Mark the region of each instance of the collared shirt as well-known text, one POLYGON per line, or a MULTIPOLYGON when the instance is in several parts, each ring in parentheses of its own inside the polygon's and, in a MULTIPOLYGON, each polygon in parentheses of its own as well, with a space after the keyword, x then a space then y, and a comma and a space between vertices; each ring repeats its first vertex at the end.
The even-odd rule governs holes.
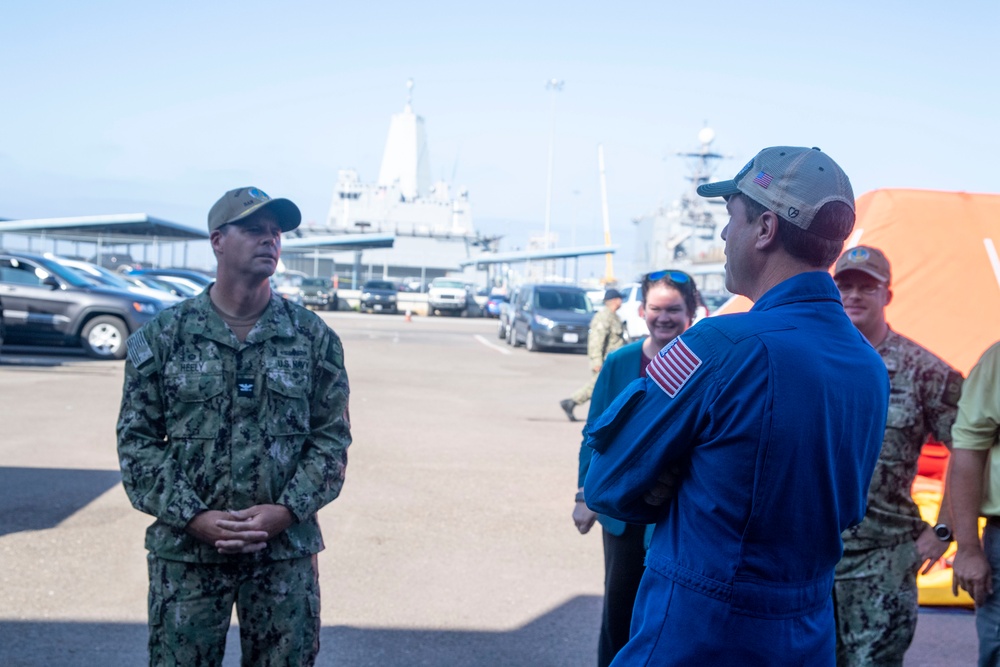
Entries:
POLYGON ((199 511, 241 509, 260 504, 283 504, 293 513, 294 523, 257 556, 266 560, 279 560, 313 554, 324 548, 315 513, 339 494, 344 478, 350 434, 348 407, 349 387, 339 338, 318 316, 275 295, 242 344, 212 307, 207 291, 164 311, 130 338, 118 427, 118 448, 124 486, 135 507, 157 518, 147 532, 146 547, 163 559, 197 562, 224 562, 240 556, 224 555, 187 534, 184 527, 199 511))
POLYGON ((982 516, 1000 516, 1000 390, 1000 343, 995 343, 982 356, 970 372, 964 384, 958 408, 958 414, 952 430, 953 449, 989 450, 988 468, 980 512, 982 516))
POLYGON ((876 348, 885 363, 889 376, 891 390, 884 439, 868 495, 868 508, 863 522, 845 532, 843 536, 845 549, 854 550, 893 545, 918 536, 925 526, 911 492, 921 449, 929 435, 949 446, 951 442, 951 428, 957 413, 957 406, 962 387, 962 375, 946 363, 910 339, 890 330, 885 338, 876 348))
POLYGON ((734 612, 774 618, 790 618, 815 611, 828 603, 834 569, 842 554, 841 531, 863 520, 867 493, 884 433, 889 390, 886 366, 845 314, 835 284, 826 272, 809 272, 791 277, 769 290, 748 313, 705 318, 664 348, 647 368, 648 377, 631 382, 591 428, 589 444, 595 449, 584 486, 589 507, 630 523, 656 523, 646 566, 680 585, 730 604, 734 612), (668 465, 679 464, 683 470, 675 498, 663 506, 649 506, 643 497, 668 465))

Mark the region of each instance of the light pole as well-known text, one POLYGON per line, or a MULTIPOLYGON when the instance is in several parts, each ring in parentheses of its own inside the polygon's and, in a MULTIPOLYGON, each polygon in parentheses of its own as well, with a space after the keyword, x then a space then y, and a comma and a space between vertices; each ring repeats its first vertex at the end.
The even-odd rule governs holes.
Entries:
POLYGON ((554 143, 555 125, 555 102, 556 98, 555 93, 560 92, 564 85, 564 81, 553 78, 546 82, 546 90, 550 91, 551 107, 551 112, 550 117, 551 122, 549 148, 548 155, 548 171, 545 216, 545 224, 543 245, 545 250, 549 249, 550 229, 550 220, 553 176, 554 143))

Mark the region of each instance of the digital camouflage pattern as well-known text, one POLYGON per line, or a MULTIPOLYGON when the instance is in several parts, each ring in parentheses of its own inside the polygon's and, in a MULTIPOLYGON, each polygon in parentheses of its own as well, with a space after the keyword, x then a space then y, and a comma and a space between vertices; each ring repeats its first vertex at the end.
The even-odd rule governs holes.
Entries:
POLYGON ((867 511, 862 523, 847 530, 843 535, 845 550, 859 550, 891 545, 916 538, 925 526, 910 491, 916 473, 919 454, 929 435, 946 444, 951 443, 951 427, 955 420, 962 384, 962 375, 946 363, 913 341, 890 330, 887 336, 876 348, 886 365, 890 380, 890 397, 885 434, 882 447, 869 489, 867 511))
POLYGON ((119 457, 125 489, 134 507, 157 518, 146 534, 146 549, 163 559, 203 563, 243 561, 247 556, 224 555, 186 533, 185 526, 199 511, 241 509, 260 504, 285 504, 295 517, 291 526, 254 557, 264 562, 311 556, 324 548, 315 513, 337 496, 342 488, 351 438, 348 408, 349 388, 340 339, 318 316, 275 295, 242 344, 212 307, 207 291, 162 312, 130 338, 121 408, 117 427, 119 457))
POLYGON ((607 355, 625 345, 623 325, 617 314, 605 306, 593 316, 589 325, 588 342, 588 356, 593 368, 602 364, 607 355))
POLYGON ((837 662, 839 667, 870 665, 900 665, 914 635, 918 611, 916 576, 919 566, 915 540, 926 526, 911 495, 911 487, 916 473, 920 452, 929 435, 946 444, 951 443, 951 427, 955 419, 962 385, 962 375, 918 344, 890 330, 887 336, 876 348, 885 363, 889 375, 890 391, 885 434, 867 497, 868 504, 864 521, 842 533, 845 552, 835 571, 834 601, 837 618, 837 662))
POLYGON ((241 562, 203 564, 164 560, 148 554, 149 584, 149 642, 150 664, 159 667, 215 667, 222 664, 227 632, 234 602, 241 620, 242 665, 297 667, 313 665, 319 649, 320 631, 320 598, 315 556, 265 563, 246 559, 241 562))
POLYGON ((903 666, 903 656, 913 640, 918 618, 918 592, 916 582, 918 556, 914 541, 907 541, 893 546, 859 551, 847 551, 835 571, 834 601, 837 629, 837 667, 903 666))

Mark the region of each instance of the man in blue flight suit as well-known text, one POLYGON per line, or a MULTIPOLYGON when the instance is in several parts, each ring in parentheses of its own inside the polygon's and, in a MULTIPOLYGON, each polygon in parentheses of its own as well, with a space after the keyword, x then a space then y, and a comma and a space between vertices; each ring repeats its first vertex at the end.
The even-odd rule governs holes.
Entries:
POLYGON ((889 388, 885 364, 844 313, 836 286, 827 271, 854 227, 854 196, 847 176, 834 161, 816 148, 771 147, 763 150, 731 180, 699 186, 700 196, 726 198, 730 218, 721 235, 726 244, 726 288, 756 302, 750 312, 704 319, 672 342, 648 366, 647 377, 632 382, 593 425, 588 438, 594 451, 585 485, 586 503, 594 510, 633 524, 656 523, 634 611, 630 639, 612 665, 753 665, 835 665, 835 626, 831 595, 835 567, 842 554, 841 533, 864 518, 867 493, 884 434, 889 388))

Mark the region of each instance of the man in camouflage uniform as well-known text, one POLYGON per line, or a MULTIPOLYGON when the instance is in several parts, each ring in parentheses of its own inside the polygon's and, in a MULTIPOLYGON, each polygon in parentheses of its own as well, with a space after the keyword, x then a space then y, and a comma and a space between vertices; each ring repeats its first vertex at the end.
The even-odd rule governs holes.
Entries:
POLYGON ((927 569, 943 555, 952 538, 943 501, 936 527, 923 522, 910 493, 921 449, 929 435, 949 446, 963 377, 942 360, 914 342, 891 330, 885 318, 885 308, 892 299, 890 264, 877 248, 858 246, 845 252, 836 262, 834 275, 847 315, 883 358, 889 374, 891 391, 883 445, 869 489, 865 520, 843 534, 844 554, 835 572, 834 600, 837 624, 837 662, 839 666, 900 665, 914 635, 918 609, 916 576, 921 564, 927 563, 927 569))
POLYGON ((340 339, 317 315, 272 293, 269 282, 280 256, 281 234, 297 227, 302 216, 291 200, 270 198, 255 187, 228 191, 208 213, 210 241, 218 262, 217 280, 205 292, 165 311, 129 338, 122 403, 117 428, 123 484, 134 507, 157 518, 146 533, 149 574, 150 665, 221 665, 233 604, 240 615, 242 665, 313 665, 319 648, 320 612, 316 554, 324 547, 316 512, 339 494, 343 483, 349 442, 348 385, 340 339))
POLYGON ((593 316, 589 325, 588 342, 588 356, 592 371, 590 380, 569 398, 560 401, 560 405, 570 421, 577 421, 574 411, 575 406, 584 404, 590 400, 599 373, 608 354, 624 346, 625 342, 623 324, 616 314, 623 302, 621 293, 614 289, 607 289, 604 296, 604 307, 593 316))

